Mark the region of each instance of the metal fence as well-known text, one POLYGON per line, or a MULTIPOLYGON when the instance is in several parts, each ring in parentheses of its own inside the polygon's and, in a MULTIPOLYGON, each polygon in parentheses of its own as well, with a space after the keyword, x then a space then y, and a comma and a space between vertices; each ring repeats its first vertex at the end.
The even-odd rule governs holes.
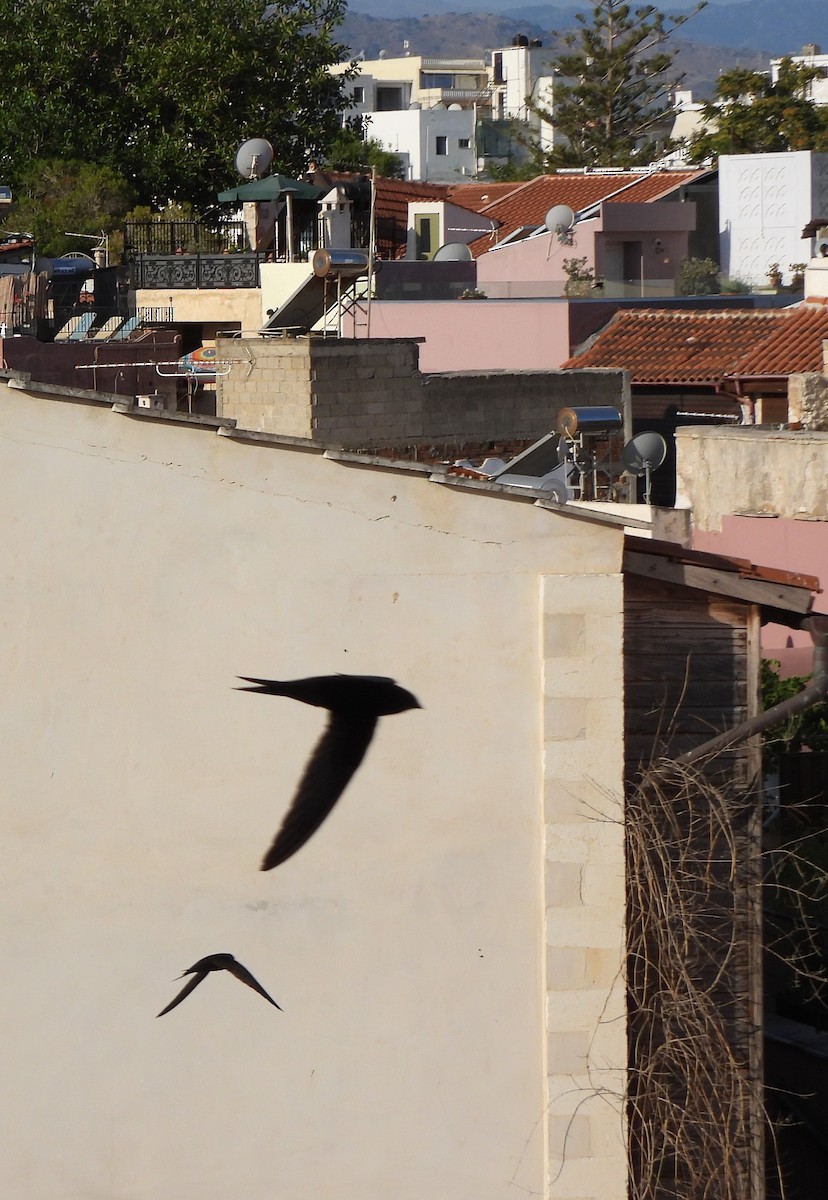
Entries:
MULTIPOLYGON (((281 221, 276 230, 277 245, 274 250, 256 252, 244 249, 248 245, 246 227, 243 221, 229 221, 214 229, 207 228, 197 221, 181 220, 126 221, 124 229, 124 249, 132 286, 143 289, 193 289, 254 288, 260 286, 259 265, 265 261, 285 261, 286 226, 281 221)), ((406 244, 406 224, 391 217, 379 217, 375 226, 376 251, 379 258, 395 259, 406 244)), ((297 213, 292 231, 294 261, 305 261, 319 246, 319 224, 314 213, 297 213)), ((352 219, 351 240, 355 247, 367 248, 369 241, 369 217, 367 213, 355 213, 352 219)))
POLYGON ((166 255, 199 253, 214 254, 245 249, 248 243, 244 221, 227 221, 214 228, 207 227, 197 220, 150 220, 129 221, 124 224, 124 253, 128 261, 138 255, 166 255))
POLYGON ((176 255, 143 254, 135 255, 130 265, 132 287, 144 289, 202 289, 255 288, 260 286, 259 264, 267 258, 265 254, 251 253, 190 254, 176 255))

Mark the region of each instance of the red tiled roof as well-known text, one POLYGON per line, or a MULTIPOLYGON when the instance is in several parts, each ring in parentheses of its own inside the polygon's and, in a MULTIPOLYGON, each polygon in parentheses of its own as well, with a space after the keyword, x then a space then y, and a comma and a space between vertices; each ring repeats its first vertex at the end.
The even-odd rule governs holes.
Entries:
POLYGON ((379 252, 385 257, 405 258, 408 223, 408 202, 427 201, 444 201, 448 199, 448 189, 446 185, 415 182, 383 178, 376 178, 375 212, 377 229, 377 244, 379 252))
MULTIPOLYGON (((543 224, 546 213, 553 205, 566 204, 577 214, 604 201, 645 203, 661 199, 680 187, 709 173, 707 169, 696 169, 663 170, 647 172, 577 173, 561 173, 541 176, 520 184, 489 184, 483 192, 479 184, 453 185, 451 191, 452 199, 499 222, 498 242, 522 226, 543 224), (481 203, 484 194, 491 196, 488 204, 481 203)), ((492 247, 492 239, 488 237, 472 242, 471 249, 475 256, 492 247)))
POLYGON ((561 365, 565 368, 616 368, 629 370, 633 383, 652 384, 685 383, 696 384, 713 383, 728 377, 785 376, 796 373, 821 373, 823 368, 822 341, 828 338, 828 306, 817 303, 805 303, 783 309, 756 311, 692 311, 639 310, 618 312, 582 353, 574 355, 561 365))
POLYGON ((452 184, 449 189, 452 201, 473 211, 480 212, 490 204, 512 193, 524 185, 517 182, 493 182, 483 183, 452 184))

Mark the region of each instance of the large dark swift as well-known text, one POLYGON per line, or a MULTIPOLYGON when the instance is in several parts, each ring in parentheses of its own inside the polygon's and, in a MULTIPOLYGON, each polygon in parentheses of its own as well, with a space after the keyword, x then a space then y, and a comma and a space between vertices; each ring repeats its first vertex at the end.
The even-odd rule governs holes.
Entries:
POLYGON ((183 972, 179 979, 189 974, 194 976, 165 1008, 156 1016, 160 1017, 170 1011, 183 1001, 212 971, 227 970, 239 980, 257 992, 280 1011, 281 1007, 268 994, 248 970, 229 953, 216 953, 205 957, 183 972))
POLYGON ((379 717, 421 707, 414 696, 387 677, 334 675, 285 681, 240 677, 253 686, 241 690, 288 697, 330 710, 328 723, 308 762, 289 810, 262 863, 261 870, 269 870, 282 863, 298 851, 319 827, 343 792, 362 760, 370 743, 379 717))

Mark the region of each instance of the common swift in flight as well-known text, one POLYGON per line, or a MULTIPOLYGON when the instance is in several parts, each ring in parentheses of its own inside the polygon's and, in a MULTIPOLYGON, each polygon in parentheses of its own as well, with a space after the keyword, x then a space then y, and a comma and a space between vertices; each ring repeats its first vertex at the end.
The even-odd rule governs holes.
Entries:
POLYGON ((159 1017, 166 1014, 178 1005, 213 971, 226 970, 242 982, 257 992, 280 1011, 281 1007, 273 1000, 248 970, 229 953, 216 953, 205 957, 183 972, 179 978, 189 975, 194 975, 175 997, 157 1016, 159 1017))
POLYGON ((342 794, 362 760, 372 739, 379 717, 421 707, 416 698, 389 678, 338 674, 287 681, 240 677, 252 686, 237 689, 271 695, 286 696, 329 711, 328 723, 307 764, 290 807, 261 865, 261 870, 269 870, 282 863, 298 851, 320 826, 342 794))

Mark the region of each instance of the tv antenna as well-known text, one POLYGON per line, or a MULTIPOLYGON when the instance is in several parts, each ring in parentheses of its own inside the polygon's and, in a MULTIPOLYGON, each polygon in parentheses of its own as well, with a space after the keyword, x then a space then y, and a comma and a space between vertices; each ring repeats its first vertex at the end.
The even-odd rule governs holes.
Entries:
POLYGON ((253 138, 244 142, 237 151, 235 162, 236 170, 242 178, 252 181, 260 178, 267 173, 273 161, 274 155, 273 146, 264 138, 253 138))
POLYGON ((625 445, 622 455, 626 471, 631 475, 644 478, 644 504, 650 504, 651 482, 651 473, 663 464, 667 451, 667 444, 662 435, 655 431, 645 431, 636 435, 625 445))

